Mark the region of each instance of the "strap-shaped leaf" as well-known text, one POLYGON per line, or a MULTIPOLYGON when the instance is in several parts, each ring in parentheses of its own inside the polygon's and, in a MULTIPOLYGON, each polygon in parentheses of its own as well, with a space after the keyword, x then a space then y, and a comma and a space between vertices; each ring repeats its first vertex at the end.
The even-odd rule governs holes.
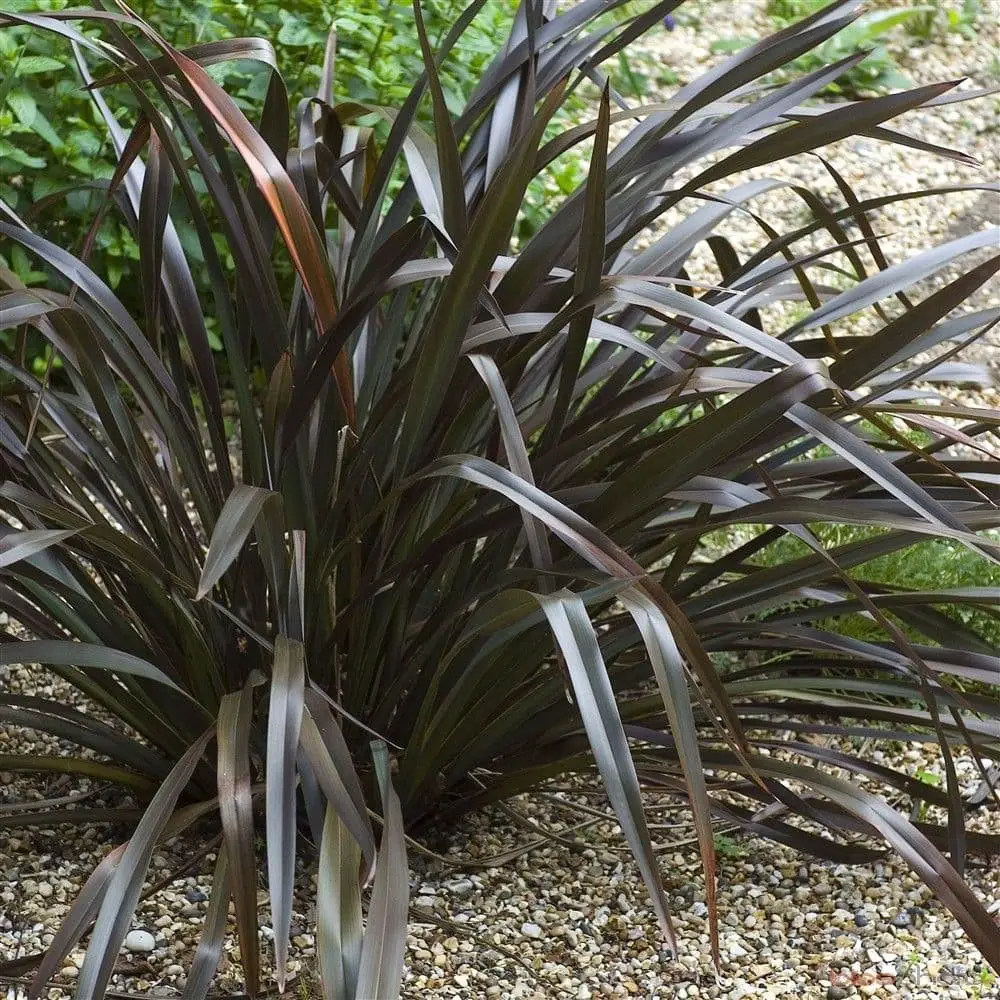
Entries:
POLYGON ((322 993, 325 1000, 354 1000, 358 997, 357 988, 363 938, 361 894, 357 875, 361 861, 360 848, 333 806, 328 805, 323 829, 318 869, 316 905, 317 913, 317 930, 316 943, 322 993))
POLYGON ((276 495, 271 491, 245 484, 237 484, 227 499, 214 528, 195 597, 199 600, 209 593, 240 553, 265 503, 276 495))
POLYGON ((832 299, 790 328, 786 335, 802 330, 815 328, 855 312, 885 297, 910 286, 936 272, 960 255, 985 247, 996 247, 1000 242, 1000 227, 992 226, 925 251, 911 258, 877 273, 832 299))
POLYGON ((164 234, 168 223, 173 179, 172 167, 155 132, 150 132, 148 142, 149 147, 148 164, 143 180, 139 208, 139 228, 140 266, 147 324, 156 325, 159 321, 159 304, 163 255, 164 234))
POLYGON ((559 101, 550 98, 539 112, 531 133, 524 137, 495 177, 471 223, 468 238, 460 249, 452 271, 445 282, 430 323, 437 332, 422 348, 416 364, 400 431, 398 466, 402 472, 409 467, 446 396, 446 391, 457 363, 461 345, 480 293, 494 260, 508 240, 532 172, 532 162, 543 132, 559 101))
POLYGON ((873 337, 867 339, 843 358, 830 365, 831 377, 841 386, 852 389, 863 380, 906 358, 916 345, 921 344, 931 326, 963 302, 974 291, 992 279, 1000 268, 1000 254, 963 274, 890 322, 873 337))
POLYGON ((971 542, 960 520, 943 505, 874 448, 842 425, 814 409, 798 404, 789 411, 788 418, 813 435, 909 507, 933 523, 947 527, 959 533, 962 539, 973 551, 990 552, 996 559, 1000 553, 1000 547, 985 540, 978 544, 971 542))
POLYGON ((461 156, 454 131, 453 120, 448 110, 435 59, 427 34, 419 1, 413 0, 413 12, 433 106, 434 130, 442 194, 444 200, 443 219, 449 236, 456 245, 465 239, 468 224, 461 156))
POLYGON ((191 745, 158 789, 131 838, 112 877, 108 883, 79 978, 76 996, 81 1000, 96 1000, 103 996, 121 946, 130 925, 156 841, 167 823, 179 797, 188 785, 195 769, 202 759, 214 732, 210 729, 191 745))
POLYGON ((711 809, 700 751, 699 740, 684 663, 665 616, 646 594, 633 587, 621 593, 620 599, 635 621, 647 650, 673 736, 677 744, 679 758, 687 785, 705 876, 711 945, 716 966, 720 966, 716 880, 716 860, 711 809))
POLYGON ((388 750, 383 741, 372 741, 372 752, 382 800, 384 824, 375 879, 361 954, 355 998, 377 997, 381 1000, 399 1000, 401 989, 401 969, 405 950, 409 893, 408 872, 401 805, 390 780, 388 750))
MULTIPOLYGON (((238 106, 199 64, 172 49, 167 54, 245 161, 278 226, 297 271, 308 293, 319 331, 326 333, 333 325, 337 310, 336 292, 323 241, 302 199, 280 161, 260 135, 256 133, 238 106)), ((343 412, 349 424, 354 424, 354 399, 350 371, 345 354, 341 353, 334 364, 335 380, 343 412)))
POLYGON ((58 928, 36 971, 28 990, 28 1000, 36 1000, 41 994, 49 980, 57 973, 66 957, 78 943, 94 918, 104 898, 108 884, 117 868, 127 847, 127 842, 110 850, 92 872, 58 928))
POLYGON ((301 747, 328 802, 336 811, 363 852, 366 864, 362 881, 367 882, 374 870, 376 857, 375 841, 360 780, 358 776, 346 741, 339 725, 322 696, 311 688, 307 688, 304 697, 306 707, 300 737, 301 747))
POLYGON ((155 681, 189 697, 175 682, 156 666, 141 658, 122 651, 91 643, 74 642, 65 640, 26 640, 0 644, 0 665, 31 664, 35 663, 52 666, 74 666, 111 671, 115 673, 126 674, 155 681))
POLYGON ((274 937, 276 977, 282 991, 286 981, 294 887, 296 839, 296 754, 302 721, 305 678, 305 658, 303 644, 280 635, 275 644, 268 721, 267 742, 265 814, 267 839, 267 865, 274 937))
POLYGON ((644 813, 638 779, 617 706, 615 696, 594 630, 582 601, 573 593, 564 590, 550 595, 536 594, 565 660, 586 734, 610 801, 641 872, 662 930, 675 954, 677 950, 676 940, 644 813))
MULTIPOLYGON (((486 355, 470 354, 469 359, 486 385, 496 410, 508 462, 512 471, 529 483, 535 483, 528 453, 513 405, 499 369, 493 358, 486 355)), ((525 512, 522 516, 534 564, 541 569, 551 569, 552 558, 547 536, 543 528, 535 519, 525 512)))
MULTIPOLYGON (((220 704, 217 727, 218 733, 218 781, 220 817, 223 830, 227 880, 232 877, 233 900, 243 968, 249 993, 253 995, 259 989, 259 958, 257 906, 257 866, 255 853, 249 748, 250 729, 253 715, 253 686, 249 683, 239 691, 225 695, 220 704)), ((213 905, 216 891, 225 891, 228 905, 228 880, 225 889, 213 888, 213 905)), ((206 921, 205 937, 211 941, 206 921)))
MULTIPOLYGON (((607 171, 610 116, 610 93, 608 84, 602 94, 598 115, 598 123, 586 182, 585 199, 577 255, 577 266, 574 278, 574 295, 582 299, 596 296, 599 291, 607 246, 606 212, 608 195, 607 186, 607 171)), ((541 443, 542 448, 550 447, 559 439, 568 414, 583 361, 589 330, 594 314, 594 307, 587 307, 571 321, 558 379, 556 397, 541 443)))
POLYGON ((45 698, 12 694, 5 691, 0 702, 0 722, 24 727, 53 735, 79 746, 86 747, 120 762, 140 773, 161 779, 169 772, 170 762, 160 754, 117 729, 97 720, 93 716, 45 698))
MULTIPOLYGON (((233 878, 225 843, 219 849, 213 878, 211 899, 207 910, 198 944, 187 979, 182 1000, 204 1000, 213 981, 221 957, 227 927, 228 907, 232 895, 233 878)), ((241 954, 244 970, 247 975, 247 993, 253 997, 259 987, 249 978, 248 955, 241 937, 241 954)), ((255 955, 258 949, 255 938, 251 946, 255 955)), ((256 904, 255 882, 251 882, 251 887, 256 904)))
POLYGON ((622 520, 646 507, 669 490, 681 485, 691 477, 711 471, 723 459, 740 449, 745 448, 765 430, 777 422, 796 404, 813 396, 830 385, 822 365, 805 361, 792 365, 681 430, 649 455, 644 462, 626 470, 600 499, 601 507, 617 520, 622 520))
POLYGON ((28 558, 79 533, 74 529, 28 529, 30 530, 14 531, 0 537, 0 570, 28 558))

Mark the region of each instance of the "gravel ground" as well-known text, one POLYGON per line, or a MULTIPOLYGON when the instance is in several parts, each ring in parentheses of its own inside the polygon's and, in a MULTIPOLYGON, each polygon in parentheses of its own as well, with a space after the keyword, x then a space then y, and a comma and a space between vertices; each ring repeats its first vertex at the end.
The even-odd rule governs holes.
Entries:
MULTIPOLYGON (((909 113, 895 120, 900 129, 945 147, 969 153, 980 162, 978 167, 893 144, 860 137, 817 150, 829 159, 862 200, 887 194, 961 184, 995 183, 1000 175, 1000 97, 994 96, 909 113)), ((897 203, 869 216, 890 264, 898 263, 928 248, 1000 222, 1000 193, 966 190, 938 197, 897 203)), ((898 32, 889 48, 914 86, 965 78, 957 90, 972 91, 997 87, 997 55, 1000 50, 1000 0, 986 0, 974 40, 957 33, 937 34, 932 43, 907 45, 911 37, 898 32)), ((734 35, 761 36, 769 29, 763 0, 733 0, 725 4, 726 18, 711 15, 721 7, 696 3, 689 8, 699 14, 696 28, 681 23, 674 31, 652 33, 636 48, 648 58, 644 65, 659 65, 677 75, 682 86, 720 57, 711 54, 712 43, 734 35)), ((735 175, 709 189, 720 192, 759 177, 776 177, 809 187, 830 204, 844 205, 834 181, 816 154, 802 154, 779 164, 735 175)), ((756 198, 748 205, 771 222, 784 222, 786 230, 810 220, 812 214, 785 188, 756 198)), ((720 228, 743 258, 754 252, 767 241, 747 213, 733 213, 720 228)), ((964 352, 963 360, 986 366, 994 384, 1000 375, 1000 329, 995 329, 964 352)), ((717 275, 711 256, 702 245, 692 261, 692 275, 711 280, 717 275)), ((970 312, 1000 303, 1000 288, 993 282, 968 301, 970 312)), ((680 208, 666 214, 652 237, 677 223, 691 208, 680 208)), ((771 317, 794 319, 794 304, 774 306, 771 317)), ((958 274, 947 269, 925 287, 928 292, 958 274)), ((987 398, 996 405, 995 386, 987 386, 987 398)), ((866 250, 860 251, 870 270, 875 267, 866 250)), ((861 315, 855 322, 875 319, 871 313, 861 315)), ((960 260, 963 270, 975 258, 960 260)), ((830 258, 847 267, 846 259, 830 258)))
MULTIPOLYGON (((704 886, 688 820, 669 799, 649 798, 649 814, 681 947, 676 962, 666 953, 644 890, 596 784, 582 779, 469 816, 432 845, 438 858, 411 852, 411 900, 415 909, 406 953, 408 1000, 429 995, 458 998, 638 997, 643 998, 774 998, 798 994, 809 998, 906 997, 916 1000, 997 1000, 1000 990, 963 933, 906 866, 891 860, 862 867, 815 862, 770 842, 721 834, 719 873, 722 973, 716 977, 709 952, 704 886), (541 830, 571 842, 567 847, 539 835, 541 830)), ((7 843, 0 944, 10 957, 43 948, 85 877, 110 845, 128 834, 95 827, 68 841, 58 829, 20 829, 7 843)), ((168 884, 141 906, 112 987, 161 996, 179 996, 211 888, 211 856, 191 875, 182 870, 184 856, 201 842, 197 836, 165 845, 153 858, 152 880, 168 884)), ((313 874, 302 870, 295 920, 293 968, 307 984, 314 952, 310 924, 313 874)), ((912 744, 880 759, 911 774, 939 771, 939 762, 922 744, 912 744)), ((1000 869, 976 866, 968 875, 978 894, 1000 913, 1000 869)), ((68 996, 84 955, 74 952, 48 997, 68 996)), ((223 964, 222 989, 238 990, 237 947, 231 936, 223 964)), ((972 819, 972 829, 995 829, 996 817, 984 811, 972 819)), ((970 760, 957 762, 968 789, 975 783, 970 760)), ((17 795, 28 790, 8 774, 0 782, 17 795)), ((268 917, 261 889, 262 922, 268 917)))
MULTIPOLYGON (((784 848, 754 839, 727 839, 720 863, 723 970, 717 978, 709 954, 704 888, 686 817, 671 804, 651 801, 651 814, 682 951, 674 961, 664 951, 640 881, 596 787, 582 783, 469 816, 435 847, 448 863, 411 852, 411 897, 417 910, 408 941, 404 997, 525 998, 629 996, 652 998, 897 997, 919 1000, 998 1000, 1000 988, 964 935, 905 866, 892 862, 855 867, 810 862, 784 848), (574 842, 571 847, 539 838, 535 826, 574 842), (496 868, 487 859, 512 853, 517 856, 496 868)), ((13 958, 43 948, 89 873, 111 844, 124 840, 128 830, 94 826, 67 836, 64 829, 14 828, 0 848, 0 957, 13 958)), ((907 188, 996 180, 1000 163, 1000 118, 996 96, 910 115, 906 125, 925 138, 974 153, 982 163, 980 170, 868 139, 842 143, 826 151, 861 197, 907 188)), ((113 988, 165 996, 179 996, 204 914, 212 855, 188 873, 183 860, 199 842, 197 832, 183 843, 166 844, 153 858, 153 877, 165 887, 142 904, 113 988)), ((890 263, 1000 219, 998 196, 966 192, 892 207, 879 220, 890 263)), ((683 24, 644 43, 653 56, 686 82, 717 58, 708 50, 715 38, 766 31, 762 2, 730 1, 722 18, 710 15, 724 5, 693 5, 705 15, 697 30, 683 24)), ((914 84, 968 75, 970 88, 996 85, 986 72, 997 54, 997 1, 984 0, 978 39, 949 35, 896 53, 914 84)), ((0 803, 72 794, 89 796, 88 804, 127 807, 130 800, 95 783, 50 781, 47 787, 14 774, 0 772, 0 803)), ((310 872, 302 871, 293 967, 307 983, 312 960, 310 872)), ((58 740, 14 727, 0 727, 0 753, 65 753, 58 740)), ((832 198, 836 188, 816 157, 802 155, 778 170, 832 198)), ((28 693, 51 694, 56 681, 38 669, 0 667, 0 685, 28 693)), ((916 775, 939 765, 916 743, 882 760, 916 775)), ((1000 869, 985 867, 969 872, 970 883, 1000 913, 1000 869)), ((785 195, 760 198, 754 208, 791 226, 804 217, 785 195)), ((734 215, 726 231, 742 255, 761 244, 752 220, 734 215)), ((965 357, 1000 374, 1000 331, 968 350, 965 357)), ((49 997, 69 996, 83 957, 72 953, 49 997)), ((996 389, 987 385, 950 391, 968 403, 999 406, 996 389)), ((235 942, 229 939, 220 985, 237 990, 235 942)), ((974 306, 997 303, 998 288, 983 289, 974 306)), ((996 814, 982 813, 976 822, 996 831, 996 814)), ((77 694, 65 692, 76 706, 88 708, 77 694)))

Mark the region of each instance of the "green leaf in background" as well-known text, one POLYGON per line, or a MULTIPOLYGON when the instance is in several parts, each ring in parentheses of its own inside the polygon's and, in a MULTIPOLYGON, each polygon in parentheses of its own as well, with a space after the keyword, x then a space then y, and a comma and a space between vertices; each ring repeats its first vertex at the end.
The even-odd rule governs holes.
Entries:
POLYGON ((304 20, 291 14, 283 16, 281 27, 277 35, 277 41, 280 45, 296 47, 308 46, 319 44, 322 40, 322 36, 317 32, 304 20))
POLYGON ((24 55, 18 63, 18 73, 25 76, 34 74, 58 71, 64 69, 64 63, 58 59, 41 55, 24 55))
POLYGON ((7 95, 7 104, 21 123, 27 127, 32 127, 37 113, 37 105, 33 95, 22 89, 12 89, 7 95))

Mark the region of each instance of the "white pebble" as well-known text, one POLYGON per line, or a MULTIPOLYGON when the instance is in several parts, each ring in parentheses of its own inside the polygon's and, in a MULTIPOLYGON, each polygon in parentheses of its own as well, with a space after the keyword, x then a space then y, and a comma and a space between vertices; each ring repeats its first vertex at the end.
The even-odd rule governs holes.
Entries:
POLYGON ((143 930, 134 930, 129 932, 126 936, 124 944, 126 949, 133 952, 144 953, 152 952, 155 947, 155 939, 153 935, 147 931, 143 930))

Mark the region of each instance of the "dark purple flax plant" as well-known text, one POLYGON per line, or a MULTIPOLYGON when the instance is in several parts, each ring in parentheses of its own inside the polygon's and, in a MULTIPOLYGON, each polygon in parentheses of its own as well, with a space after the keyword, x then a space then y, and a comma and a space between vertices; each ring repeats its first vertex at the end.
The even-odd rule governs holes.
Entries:
POLYGON ((985 587, 920 591, 866 581, 863 564, 936 537, 958 541, 986 565, 998 559, 997 413, 938 399, 927 386, 965 372, 947 358, 998 322, 998 311, 965 304, 1000 268, 996 231, 975 232, 891 264, 880 246, 878 210, 908 198, 947 198, 946 188, 860 199, 830 162, 837 204, 781 176, 780 161, 858 135, 963 160, 892 123, 905 112, 962 99, 952 81, 839 106, 809 102, 863 52, 777 87, 761 82, 853 21, 857 3, 842 0, 729 57, 661 103, 627 106, 600 68, 679 5, 586 0, 560 8, 524 0, 507 39, 459 115, 448 111, 437 71, 484 3, 477 0, 433 51, 414 6, 426 70, 400 108, 328 101, 337 58, 332 36, 319 94, 291 109, 268 42, 242 37, 175 50, 124 5, 0 17, 64 39, 119 157, 96 217, 117 212, 140 245, 141 310, 131 313, 88 265, 88 249, 57 246, 8 209, 0 222, 0 253, 19 245, 48 277, 30 289, 0 270, 0 323, 16 346, 0 358, 0 602, 17 624, 0 641, 0 664, 42 664, 91 700, 87 714, 53 699, 0 691, 0 721, 60 737, 67 756, 0 759, 0 769, 78 774, 133 795, 141 811, 32 802, 0 814, 2 825, 129 822, 132 835, 93 872, 45 954, 35 956, 34 997, 89 932, 77 997, 103 995, 159 841, 214 826, 220 838, 211 901, 186 994, 203 998, 215 976, 232 901, 247 993, 264 989, 258 942, 258 863, 265 867, 274 935, 272 976, 285 988, 296 859, 318 866, 317 962, 325 998, 398 998, 407 922, 406 833, 576 772, 602 782, 670 947, 677 943, 642 800, 645 788, 675 794, 688 808, 702 858, 713 941, 717 940, 715 820, 838 862, 864 863, 893 850, 917 872, 991 963, 1000 952, 1000 929, 962 875, 967 858, 1000 850, 1000 837, 968 831, 956 757, 985 769, 1000 757, 996 656, 973 622, 997 617, 998 595, 985 587), (577 147, 592 150, 586 183, 550 210, 531 238, 513 240, 528 185, 577 147), (937 746, 946 780, 937 788, 870 758, 871 747, 897 739, 937 746), (211 66, 230 59, 256 64, 268 83, 252 121, 212 78, 211 66), (753 204, 777 189, 803 206, 802 224, 780 232, 753 204), (748 214, 761 229, 761 250, 743 256, 721 232, 732 213, 748 214), (26 332, 43 337, 62 364, 40 378, 24 362, 26 332), (553 126, 568 94, 594 92, 593 120, 553 126), (754 557, 788 536, 806 553, 765 567, 754 557), (689 259, 707 248, 717 273, 711 285, 691 278, 689 259), (829 548, 819 526, 864 527, 856 541, 829 548), (837 625, 861 614, 879 637, 860 640, 837 625), (800 320, 781 324, 768 304, 804 302, 800 320), (927 822, 908 819, 911 799, 930 805, 927 822), (752 541, 709 543, 750 525, 752 541), (178 239, 179 219, 194 227, 196 247, 178 239), (867 334, 846 321, 859 312, 875 320, 867 334), (212 354, 207 316, 224 346, 212 354))

